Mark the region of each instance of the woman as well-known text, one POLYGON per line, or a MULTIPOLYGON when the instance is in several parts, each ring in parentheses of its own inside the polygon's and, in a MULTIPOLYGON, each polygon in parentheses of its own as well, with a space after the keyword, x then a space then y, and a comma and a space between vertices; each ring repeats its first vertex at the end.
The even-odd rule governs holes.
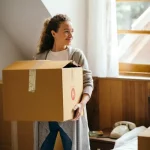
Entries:
MULTIPOLYGON (((78 49, 70 47, 73 38, 73 34, 74 30, 72 26, 72 24, 70 20, 66 15, 60 14, 59 14, 45 21, 43 30, 41 35, 40 42, 38 49, 39 51, 36 57, 36 59, 41 60, 53 60, 57 61, 64 60, 72 60, 76 62, 78 64, 83 67, 83 94, 80 103, 74 107, 74 110, 77 110, 74 119, 69 121, 61 122, 49 122, 49 128, 50 132, 43 143, 41 147, 41 150, 53 150, 57 134, 59 131, 61 137, 64 150, 90 150, 89 138, 88 133, 88 126, 86 110, 86 105, 90 98, 92 93, 93 87, 93 82, 91 72, 88 68, 88 64, 86 59, 82 51, 78 49), (81 113, 84 109, 84 114, 85 115, 81 116, 81 113)), ((40 126, 40 131, 41 133, 43 129, 43 126, 40 126)))

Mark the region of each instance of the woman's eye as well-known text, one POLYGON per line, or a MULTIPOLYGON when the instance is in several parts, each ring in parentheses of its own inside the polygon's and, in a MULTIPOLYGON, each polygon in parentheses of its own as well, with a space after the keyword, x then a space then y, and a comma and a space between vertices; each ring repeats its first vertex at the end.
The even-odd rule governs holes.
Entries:
POLYGON ((63 31, 67 34, 73 34, 75 32, 73 31, 65 30, 67 31, 63 31))
POLYGON ((69 33, 70 32, 66 30, 65 33, 69 33))

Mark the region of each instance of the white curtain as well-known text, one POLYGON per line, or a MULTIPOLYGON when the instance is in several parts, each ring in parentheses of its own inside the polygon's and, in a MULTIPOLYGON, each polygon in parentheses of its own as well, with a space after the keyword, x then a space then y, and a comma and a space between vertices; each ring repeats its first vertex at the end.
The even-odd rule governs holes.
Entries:
POLYGON ((118 66, 118 48, 117 33, 116 12, 116 0, 88 0, 88 9, 87 38, 87 50, 86 52, 89 64, 90 69, 92 70, 93 76, 102 77, 117 77, 119 73, 118 66))

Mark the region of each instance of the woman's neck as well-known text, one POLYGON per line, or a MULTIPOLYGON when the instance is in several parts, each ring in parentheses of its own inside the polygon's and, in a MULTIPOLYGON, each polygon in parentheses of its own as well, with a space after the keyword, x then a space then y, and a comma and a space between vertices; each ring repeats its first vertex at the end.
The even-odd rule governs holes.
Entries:
POLYGON ((54 44, 53 49, 52 47, 52 51, 57 52, 58 51, 62 51, 67 49, 67 46, 66 45, 62 46, 54 44))

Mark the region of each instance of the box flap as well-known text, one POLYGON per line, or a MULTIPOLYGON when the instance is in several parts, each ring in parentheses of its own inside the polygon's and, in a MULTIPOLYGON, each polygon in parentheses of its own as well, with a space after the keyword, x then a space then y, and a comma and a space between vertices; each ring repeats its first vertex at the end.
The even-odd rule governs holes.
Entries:
POLYGON ((63 68, 78 67, 78 65, 74 62, 72 60, 66 61, 59 61, 43 60, 33 60, 29 61, 19 61, 15 62, 3 69, 4 70, 21 70, 36 69, 56 69, 63 68))
POLYGON ((72 61, 71 61, 62 68, 69 68, 76 67, 80 67, 76 62, 72 61))

